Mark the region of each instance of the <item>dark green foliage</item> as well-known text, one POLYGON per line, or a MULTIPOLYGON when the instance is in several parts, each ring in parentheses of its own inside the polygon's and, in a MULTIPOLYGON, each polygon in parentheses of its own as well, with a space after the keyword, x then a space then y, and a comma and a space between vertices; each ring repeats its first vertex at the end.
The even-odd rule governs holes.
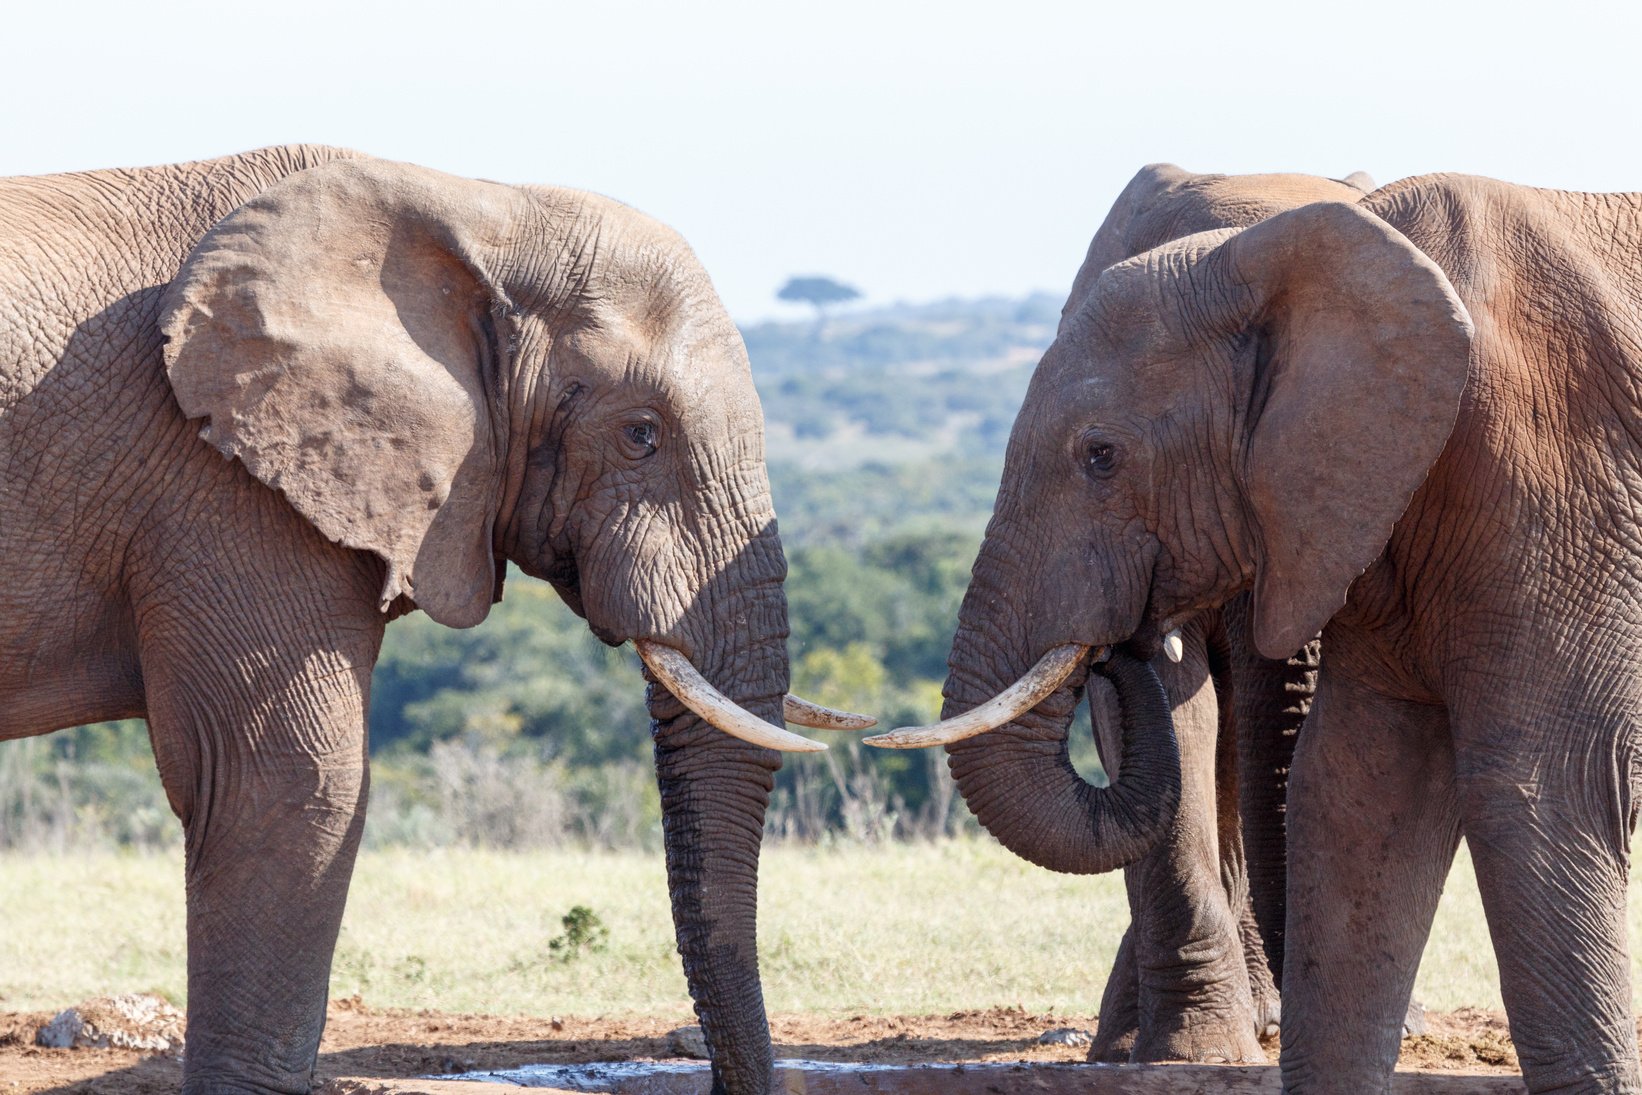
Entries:
POLYGON ((72 728, 46 737, 27 738, 0 744, 0 848, 61 849, 91 844, 151 847, 169 847, 181 843, 180 828, 161 787, 144 723, 136 720, 72 728))
POLYGON ((595 912, 587 906, 576 905, 561 920, 564 932, 548 941, 548 950, 561 962, 568 963, 582 957, 584 952, 590 953, 603 952, 607 947, 610 931, 595 912))
POLYGON ((624 758, 649 758, 650 744, 638 660, 630 648, 612 649, 600 644, 548 587, 514 572, 508 576, 505 598, 481 627, 461 631, 445 629, 419 613, 390 627, 373 680, 371 727, 373 752, 393 748, 424 751, 434 742, 467 736, 505 749, 516 742, 550 742, 554 754, 572 765, 596 765, 624 758))

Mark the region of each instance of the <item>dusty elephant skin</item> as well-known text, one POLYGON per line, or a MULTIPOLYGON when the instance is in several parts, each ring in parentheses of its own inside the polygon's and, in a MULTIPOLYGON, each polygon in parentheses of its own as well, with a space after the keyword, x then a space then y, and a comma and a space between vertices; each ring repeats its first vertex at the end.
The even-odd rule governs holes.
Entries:
MULTIPOLYGON (((1541 1092, 1639 1089, 1623 921, 1633 762, 1642 688, 1633 671, 1642 645, 1642 559, 1632 519, 1642 492, 1641 398, 1642 196, 1546 192, 1468 177, 1434 176, 1387 186, 1359 203, 1315 203, 1248 227, 1186 237, 1104 270, 1037 368, 1011 439, 998 504, 964 604, 952 658, 949 709, 965 711, 1062 644, 1126 644, 1144 655, 1195 614, 1251 589, 1253 646, 1266 658, 1289 658, 1325 625, 1317 696, 1294 756, 1288 801, 1289 850, 1281 1065, 1287 1091, 1386 1091, 1420 954, 1463 824, 1490 923, 1511 1030, 1529 1088, 1541 1092)), ((1076 868, 1088 825, 1047 779, 1071 779, 1060 734, 1070 705, 1032 712, 984 751, 990 785, 970 797, 1012 825, 1015 843, 1076 868)), ((952 758, 959 776, 973 779, 980 746, 952 758)))
MULTIPOLYGON (((1181 658, 1155 661, 1171 703, 1184 777, 1174 836, 1125 871, 1134 917, 1124 936, 1105 991, 1090 1059, 1111 1061, 1216 1060, 1264 1061, 1258 1038, 1279 1016, 1277 984, 1281 974, 1284 865, 1284 791, 1296 734, 1314 691, 1318 650, 1314 641, 1292 659, 1263 659, 1249 640, 1247 596, 1240 596, 1221 610, 1203 612, 1183 627, 1181 658)), ((1232 176, 1194 173, 1166 163, 1143 167, 1126 186, 1093 239, 1062 313, 1070 324, 1106 268, 1177 238, 1205 231, 1251 225, 1283 211, 1319 201, 1358 202, 1372 183, 1360 172, 1343 181, 1293 174, 1232 176)), ((1097 737, 1108 775, 1121 771, 1113 718, 1095 704, 1097 737)), ((984 756, 991 738, 953 745, 953 752, 984 756)), ((985 773, 966 766, 966 786, 987 779, 985 773)))
MULTIPOLYGON (((449 626, 477 624, 500 593, 505 559, 551 582, 605 642, 647 639, 679 651, 735 703, 779 728, 787 679, 784 565, 763 464, 762 420, 742 342, 697 261, 675 233, 611 200, 573 191, 476 182, 337 150, 292 146, 188 165, 0 181, 0 550, 12 577, 0 590, 0 739, 98 720, 146 716, 167 796, 186 829, 190 1007, 185 1091, 306 1092, 323 1023, 328 969, 365 812, 367 691, 385 620, 417 607, 449 626)), ((714 1056, 715 1091, 762 1092, 769 1085, 771 1052, 756 964, 756 877, 763 815, 778 755, 719 733, 654 684, 650 699, 674 915, 685 971, 714 1056)))

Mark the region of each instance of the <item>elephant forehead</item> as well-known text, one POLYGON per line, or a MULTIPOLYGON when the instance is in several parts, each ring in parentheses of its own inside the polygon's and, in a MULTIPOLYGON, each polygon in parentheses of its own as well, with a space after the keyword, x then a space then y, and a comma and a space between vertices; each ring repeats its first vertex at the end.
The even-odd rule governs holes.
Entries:
POLYGON ((737 336, 732 342, 721 337, 674 338, 656 344, 630 329, 606 327, 575 332, 569 339, 580 378, 592 381, 606 399, 623 404, 647 404, 670 413, 696 442, 733 437, 762 438, 763 419, 746 357, 737 336))

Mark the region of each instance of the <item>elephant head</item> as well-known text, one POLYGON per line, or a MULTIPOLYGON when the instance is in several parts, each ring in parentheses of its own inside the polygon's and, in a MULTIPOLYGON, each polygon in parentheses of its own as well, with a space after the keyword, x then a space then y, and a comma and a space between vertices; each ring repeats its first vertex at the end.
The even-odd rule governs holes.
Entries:
POLYGON ((1253 585, 1254 643, 1268 657, 1286 657, 1311 638, 1344 602, 1349 585, 1380 555, 1394 524, 1447 440, 1466 380, 1471 328, 1467 312, 1439 267, 1392 227, 1352 203, 1323 202, 1284 212, 1251 227, 1194 234, 1103 269, 1073 303, 1033 377, 1010 438, 997 505, 974 569, 951 653, 946 722, 884 736, 891 745, 946 744, 964 797, 995 837, 1036 863, 1071 871, 1106 870, 1144 851, 1174 790, 1155 776, 1161 746, 1126 724, 1122 776, 1104 795, 1082 782, 1066 760, 1065 730, 1091 650, 1111 647, 1149 657, 1183 621, 1253 585), (1144 779, 1134 777, 1132 756, 1145 766, 1144 779))
MULTIPOLYGON (((500 595, 506 559, 550 582, 605 643, 635 642, 656 677, 649 694, 678 943, 722 1086, 759 1091, 769 1081, 770 1049, 755 955, 756 874, 763 818, 779 748, 820 748, 780 728, 787 684, 785 566, 764 466, 762 418, 743 343, 697 260, 676 233, 616 202, 584 192, 469 181, 394 162, 344 158, 287 177, 229 215, 197 245, 168 291, 162 315, 167 373, 184 413, 208 420, 202 436, 275 491, 328 538, 380 561, 383 611, 419 609, 451 627, 477 625, 500 595)), ((797 717, 826 724, 827 711, 797 717)))
POLYGON ((1320 201, 1357 202, 1375 187, 1365 172, 1355 172, 1341 180, 1302 174, 1229 175, 1191 172, 1172 164, 1158 163, 1143 166, 1123 189, 1092 240, 1062 311, 1063 325, 1078 313, 1100 276, 1110 266, 1171 241, 1214 229, 1252 226, 1281 212, 1320 201))

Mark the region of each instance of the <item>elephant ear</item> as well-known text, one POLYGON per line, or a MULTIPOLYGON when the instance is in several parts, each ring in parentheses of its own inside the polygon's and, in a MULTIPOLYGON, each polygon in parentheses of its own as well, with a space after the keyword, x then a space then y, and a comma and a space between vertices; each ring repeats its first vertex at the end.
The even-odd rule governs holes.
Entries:
POLYGON ((1442 270, 1392 226, 1352 203, 1320 203, 1281 214, 1232 236, 1218 251, 1232 281, 1246 288, 1244 329, 1257 337, 1244 477, 1258 543, 1254 601, 1254 643, 1266 657, 1287 658, 1315 635, 1344 602, 1349 585, 1378 557, 1406 506, 1446 444, 1468 376, 1472 327, 1468 312, 1442 270))
POLYGON ((184 414, 209 420, 200 436, 281 494, 326 537, 347 547, 377 553, 388 565, 381 606, 404 594, 440 623, 464 628, 484 619, 497 589, 492 533, 499 505, 502 437, 492 400, 505 340, 496 338, 498 307, 485 256, 515 201, 510 187, 461 180, 407 165, 357 159, 330 163, 287 177, 225 218, 198 243, 164 296, 160 321, 167 375, 184 414))

